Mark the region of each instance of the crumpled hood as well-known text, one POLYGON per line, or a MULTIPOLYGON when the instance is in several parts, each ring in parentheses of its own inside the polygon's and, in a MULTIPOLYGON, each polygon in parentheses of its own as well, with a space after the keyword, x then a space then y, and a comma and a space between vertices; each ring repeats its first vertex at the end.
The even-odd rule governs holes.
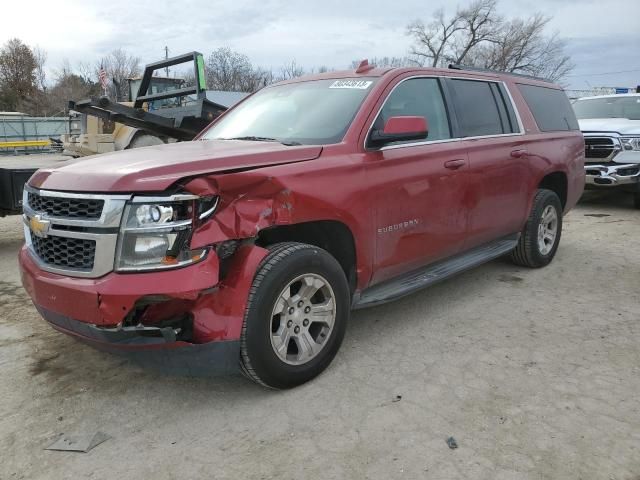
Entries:
POLYGON ((154 146, 98 155, 64 162, 54 169, 43 169, 36 172, 29 182, 31 186, 44 189, 78 192, 126 192, 163 191, 181 178, 240 169, 248 169, 311 160, 320 156, 322 146, 286 146, 276 142, 263 142, 224 140, 205 140, 154 146))
POLYGON ((599 119, 583 119, 579 120, 579 125, 582 132, 615 132, 624 135, 630 134, 633 135, 640 135, 640 120, 631 120, 624 118, 603 118, 599 119))

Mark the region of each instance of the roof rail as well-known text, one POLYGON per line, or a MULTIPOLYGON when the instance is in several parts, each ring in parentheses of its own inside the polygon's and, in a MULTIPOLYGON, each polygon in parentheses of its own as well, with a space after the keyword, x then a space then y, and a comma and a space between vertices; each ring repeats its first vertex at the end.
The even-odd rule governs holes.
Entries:
POLYGON ((487 73, 502 74, 515 76, 525 78, 536 80, 549 83, 554 83, 549 79, 525 74, 509 72, 483 68, 456 64, 449 64, 448 67, 450 69, 468 71, 486 72, 487 73))

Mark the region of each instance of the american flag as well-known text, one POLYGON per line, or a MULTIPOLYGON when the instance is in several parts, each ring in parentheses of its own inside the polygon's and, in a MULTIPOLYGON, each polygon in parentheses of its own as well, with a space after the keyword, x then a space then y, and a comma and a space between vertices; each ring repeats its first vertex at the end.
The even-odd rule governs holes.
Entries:
POLYGON ((107 73, 102 63, 99 72, 99 80, 103 89, 106 91, 107 85, 108 84, 107 73))

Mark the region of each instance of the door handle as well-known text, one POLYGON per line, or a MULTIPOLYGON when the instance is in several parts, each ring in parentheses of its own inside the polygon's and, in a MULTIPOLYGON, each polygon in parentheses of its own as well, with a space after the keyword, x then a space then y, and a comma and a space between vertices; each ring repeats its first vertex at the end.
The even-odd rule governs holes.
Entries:
POLYGON ((452 160, 449 160, 444 163, 445 168, 449 169, 454 170, 458 169, 466 164, 466 161, 462 159, 456 159, 452 160))
POLYGON ((514 158, 522 158, 527 156, 527 151, 524 149, 515 149, 517 150, 513 150, 510 155, 514 158))

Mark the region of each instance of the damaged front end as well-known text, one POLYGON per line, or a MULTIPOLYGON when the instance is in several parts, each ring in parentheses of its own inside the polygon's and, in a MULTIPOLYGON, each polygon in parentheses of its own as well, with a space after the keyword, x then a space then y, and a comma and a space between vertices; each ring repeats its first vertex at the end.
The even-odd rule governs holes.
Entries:
POLYGON ((223 280, 218 280, 219 264, 215 253, 195 266, 151 273, 109 274, 99 279, 69 279, 40 270, 27 251, 23 249, 20 255, 23 283, 42 316, 55 328, 99 349, 126 356, 137 362, 164 372, 194 375, 206 375, 230 373, 237 369, 240 337, 248 293, 255 270, 266 254, 266 250, 253 245, 244 245, 237 250, 230 262, 230 270, 223 280))
POLYGON ((147 365, 190 374, 229 372, 238 366, 239 342, 248 294, 255 272, 267 251, 252 242, 258 231, 275 219, 263 209, 256 213, 257 201, 231 200, 217 191, 197 192, 193 181, 182 189, 183 193, 165 197, 136 196, 128 200, 118 197, 120 212, 109 206, 108 196, 101 196, 103 211, 92 205, 93 218, 73 219, 57 216, 53 209, 38 211, 39 207, 57 202, 88 202, 79 195, 70 197, 65 194, 31 190, 25 204, 25 234, 27 241, 20 255, 23 284, 43 317, 56 328, 98 348, 124 354, 147 365), (65 247, 84 248, 93 244, 92 252, 61 251, 65 247), (104 260, 111 254, 111 267, 106 269, 104 260), (109 236, 110 242, 99 242, 101 235, 109 236), (46 225, 46 231, 36 230, 41 225, 46 225), (230 358, 222 360, 220 351, 230 358))

